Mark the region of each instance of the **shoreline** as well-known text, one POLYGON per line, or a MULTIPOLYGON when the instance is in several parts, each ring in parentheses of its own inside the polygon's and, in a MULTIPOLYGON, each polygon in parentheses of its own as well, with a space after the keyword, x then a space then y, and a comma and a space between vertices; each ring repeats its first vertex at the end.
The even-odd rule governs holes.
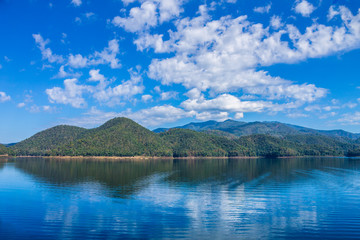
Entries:
MULTIPOLYGON (((46 159, 69 160, 120 160, 118 161, 125 160, 181 160, 187 160, 210 159, 251 159, 270 158, 272 157, 256 156, 241 156, 225 157, 227 156, 221 157, 211 157, 207 156, 203 157, 202 156, 182 157, 168 157, 146 156, 18 156, 0 155, 0 157, 17 158, 41 158, 46 159)), ((357 158, 359 157, 336 156, 280 156, 282 157, 275 157, 279 159, 294 158, 307 158, 311 157, 326 158, 357 158)))
POLYGON ((38 158, 49 159, 70 160, 81 160, 85 159, 104 160, 167 160, 182 159, 186 160, 197 159, 257 159, 262 157, 255 156, 257 157, 252 156, 246 157, 247 156, 231 157, 203 157, 199 156, 193 157, 167 157, 147 156, 9 156, 7 157, 14 158, 38 158))

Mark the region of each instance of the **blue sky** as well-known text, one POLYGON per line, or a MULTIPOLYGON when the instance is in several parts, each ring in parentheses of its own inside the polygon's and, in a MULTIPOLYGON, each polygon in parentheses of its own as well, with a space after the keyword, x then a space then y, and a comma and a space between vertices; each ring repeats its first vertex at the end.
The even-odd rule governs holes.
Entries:
POLYGON ((205 1, 175 0, 110 0, 106 1, 74 0, 54 1, 26 0, 22 1, 0 0, 0 27, 2 34, 0 41, 0 107, 2 114, 0 120, 0 143, 17 142, 41 130, 60 124, 70 124, 89 128, 97 126, 109 119, 119 116, 128 117, 149 128, 169 127, 193 121, 236 119, 242 121, 278 121, 321 129, 343 129, 354 132, 360 132, 360 92, 359 73, 360 41, 360 2, 356 0, 290 0, 255 1, 239 0, 205 1))

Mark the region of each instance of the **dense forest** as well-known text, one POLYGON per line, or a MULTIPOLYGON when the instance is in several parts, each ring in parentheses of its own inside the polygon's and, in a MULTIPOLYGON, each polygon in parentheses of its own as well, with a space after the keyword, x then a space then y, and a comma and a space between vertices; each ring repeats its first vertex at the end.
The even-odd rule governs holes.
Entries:
POLYGON ((7 147, 1 144, 0 145, 0 155, 8 154, 8 149, 6 148, 7 147))
POLYGON ((246 123, 229 120, 224 122, 209 121, 202 123, 192 123, 175 129, 160 129, 151 131, 131 120, 126 118, 115 118, 98 127, 91 129, 63 125, 54 127, 38 133, 23 141, 7 148, 0 144, 0 155, 5 154, 21 156, 145 156, 172 157, 228 157, 251 156, 277 157, 286 156, 360 156, 360 140, 357 135, 340 130, 328 131, 322 131, 284 124, 276 122, 264 122, 246 123))

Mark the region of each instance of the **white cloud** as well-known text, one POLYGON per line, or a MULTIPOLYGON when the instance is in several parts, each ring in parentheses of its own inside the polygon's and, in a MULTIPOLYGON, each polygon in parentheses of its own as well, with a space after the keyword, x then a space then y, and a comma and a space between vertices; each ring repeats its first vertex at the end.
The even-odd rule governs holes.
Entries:
MULTIPOLYGON (((241 92, 246 95, 262 97, 272 101, 286 101, 287 103, 274 104, 277 109, 298 107, 305 103, 313 102, 327 95, 328 90, 306 83, 298 84, 294 82, 277 77, 270 76, 267 72, 257 69, 262 66, 269 66, 279 63, 292 63, 311 58, 317 58, 340 52, 347 51, 360 47, 360 14, 353 16, 347 8, 341 6, 339 11, 345 24, 338 26, 327 26, 315 23, 305 29, 303 33, 294 26, 289 24, 277 31, 270 32, 264 25, 248 22, 246 15, 235 18, 228 16, 215 20, 210 19, 206 13, 204 6, 199 16, 192 19, 186 18, 175 23, 177 31, 172 31, 168 40, 164 41, 161 34, 154 36, 155 41, 150 41, 152 35, 145 35, 147 40, 142 41, 141 37, 135 41, 139 49, 154 48, 157 52, 166 51, 174 56, 163 59, 154 59, 149 67, 148 77, 158 80, 165 85, 180 84, 189 89, 196 89, 201 92, 210 91, 210 95, 215 96, 222 93, 241 92), (284 36, 291 40, 283 40, 284 36)), ((190 91, 188 97, 197 99, 201 93, 197 93, 197 97, 193 97, 190 91)), ((274 26, 279 27, 282 23, 277 22, 274 26)))
POLYGON ((270 24, 275 30, 277 30, 283 26, 284 24, 282 22, 281 17, 275 15, 271 17, 270 24))
POLYGON ((159 9, 160 15, 159 19, 160 23, 168 21, 175 17, 178 17, 183 10, 181 7, 182 3, 183 5, 183 0, 158 0, 159 4, 159 9))
POLYGON ((137 122, 146 126, 157 126, 161 125, 165 123, 174 122, 180 119, 188 117, 192 117, 195 113, 183 111, 183 109, 168 105, 165 105, 161 106, 157 106, 147 109, 143 109, 139 111, 135 112, 127 112, 129 113, 123 112, 123 116, 129 117, 137 122))
POLYGON ((254 8, 254 12, 261 13, 269 13, 269 12, 271 8, 271 4, 267 4, 269 5, 254 8))
MULTIPOLYGON (((116 26, 121 27, 130 32, 140 32, 156 26, 162 23, 170 20, 174 18, 174 17, 178 17, 183 10, 181 7, 183 3, 183 0, 150 0, 146 1, 141 1, 142 3, 140 7, 134 7, 130 9, 129 17, 124 17, 116 16, 111 22, 116 26)), ((122 1, 126 4, 135 1, 122 1)))
POLYGON ((286 117, 295 118, 305 118, 310 116, 308 114, 300 113, 290 113, 286 115, 288 116, 286 117))
POLYGON ((46 47, 46 45, 50 42, 47 38, 47 40, 44 40, 42 36, 39 34, 34 34, 32 35, 35 40, 36 43, 41 52, 42 56, 42 58, 47 60, 51 63, 61 63, 64 61, 63 57, 59 55, 53 54, 51 49, 46 47))
POLYGON ((120 84, 113 87, 109 86, 109 82, 105 82, 105 79, 100 80, 99 85, 94 88, 93 92, 93 96, 98 102, 105 103, 110 106, 119 105, 122 99, 131 100, 134 95, 142 94, 144 90, 144 86, 142 84, 142 76, 134 72, 130 72, 131 76, 130 80, 125 81, 120 84))
MULTIPOLYGON (((196 113, 195 118, 202 121, 213 120, 224 121, 230 118, 228 112, 202 112, 200 113, 196 113)), ((236 113, 241 115, 243 113, 236 113)), ((238 114, 237 116, 239 116, 238 114)))
POLYGON ((152 96, 147 94, 148 95, 143 95, 141 98, 142 101, 146 103, 147 102, 152 101, 153 97, 152 96))
POLYGON ((200 90, 196 88, 194 88, 190 90, 185 94, 188 98, 193 99, 199 99, 202 95, 200 90))
POLYGON ((311 13, 315 10, 315 8, 312 4, 305 0, 300 0, 298 1, 297 2, 295 8, 294 8, 296 13, 300 14, 305 17, 309 17, 311 13))
POLYGON ((350 113, 342 115, 342 118, 338 119, 337 121, 345 125, 360 125, 360 112, 353 112, 355 113, 350 113))
POLYGON ((213 111, 236 112, 261 112, 268 108, 272 106, 272 104, 268 102, 262 101, 242 101, 238 98, 232 95, 228 94, 223 94, 213 99, 207 100, 202 97, 199 99, 189 99, 183 102, 181 105, 185 109, 190 111, 192 110, 198 112, 203 112, 201 111, 209 112, 213 111))
POLYGON ((86 14, 85 12, 85 17, 89 19, 95 16, 95 13, 91 12, 87 12, 86 14))
POLYGON ((339 11, 335 10, 335 7, 334 6, 330 6, 329 11, 327 17, 328 21, 332 20, 334 17, 340 14, 339 11))
POLYGON ((61 67, 60 65, 59 72, 52 78, 77 78, 81 76, 81 74, 80 73, 76 73, 72 72, 73 71, 68 72, 65 70, 65 66, 63 64, 61 67))
POLYGON ((74 68, 84 68, 88 66, 88 64, 89 60, 85 57, 84 57, 80 54, 75 54, 77 55, 70 54, 68 60, 68 65, 74 68))
POLYGON ((86 113, 84 117, 72 119, 68 121, 70 125, 71 124, 87 127, 102 124, 107 121, 115 117, 127 117, 137 122, 142 125, 147 127, 154 126, 158 126, 167 123, 174 122, 180 119, 188 117, 191 117, 195 114, 187 112, 182 109, 167 105, 162 106, 156 106, 151 108, 139 110, 140 111, 132 112, 131 110, 127 110, 122 112, 104 112, 100 110, 93 106, 90 111, 86 113))
POLYGON ((0 92, 0 103, 7 102, 5 101, 10 101, 11 99, 10 95, 9 97, 5 92, 0 92))
POLYGON ((121 68, 121 64, 119 58, 118 60, 117 56, 120 52, 118 40, 114 39, 108 42, 108 47, 106 47, 100 52, 96 51, 92 54, 86 57, 85 55, 85 57, 80 54, 75 54, 77 55, 70 54, 68 60, 68 64, 70 67, 77 68, 85 68, 90 66, 94 66, 102 64, 110 64, 110 67, 113 69, 121 68))
POLYGON ((52 88, 46 90, 46 94, 48 95, 49 100, 51 103, 55 103, 68 104, 76 108, 81 108, 86 106, 87 105, 85 100, 83 97, 83 93, 90 91, 91 91, 91 88, 87 86, 77 84, 78 80, 75 78, 71 79, 68 79, 64 80, 64 89, 57 87, 52 88))
POLYGON ((78 7, 82 4, 82 0, 71 0, 71 2, 74 6, 78 7))
POLYGON ((142 4, 141 3, 141 7, 135 7, 130 10, 130 13, 128 18, 124 18, 117 16, 112 20, 112 22, 115 26, 122 27, 126 30, 130 32, 136 32, 153 27, 157 25, 157 19, 156 6, 153 2, 147 1, 142 4))
POLYGON ((89 81, 97 82, 98 81, 105 81, 106 79, 104 75, 100 74, 100 70, 98 69, 93 69, 92 71, 91 69, 89 73, 90 77, 88 80, 89 81))
POLYGON ((174 91, 169 91, 167 92, 163 92, 159 95, 161 95, 161 100, 163 100, 176 99, 179 93, 174 91))
POLYGON ((64 82, 64 88, 56 87, 46 90, 50 102, 54 103, 69 104, 76 108, 81 108, 87 106, 84 95, 86 94, 101 103, 111 106, 122 104, 122 100, 132 101, 133 96, 143 93, 144 89, 142 82, 142 78, 140 74, 130 71, 131 76, 130 80, 124 81, 120 84, 113 86, 109 85, 115 82, 115 79, 108 80, 104 75, 100 74, 100 70, 93 69, 89 71, 90 78, 87 80, 90 82, 98 82, 97 86, 92 85, 80 84, 76 78, 70 79, 66 79, 64 82))
POLYGON ((23 108, 26 104, 23 102, 18 104, 17 105, 18 108, 23 108))

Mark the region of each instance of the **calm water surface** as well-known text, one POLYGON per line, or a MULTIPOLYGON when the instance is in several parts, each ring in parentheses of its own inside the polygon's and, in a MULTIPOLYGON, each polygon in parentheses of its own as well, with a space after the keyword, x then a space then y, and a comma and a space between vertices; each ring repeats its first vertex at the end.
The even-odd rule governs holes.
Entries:
POLYGON ((0 239, 108 239, 131 238, 141 239, 178 238, 210 239, 360 239, 360 159, 332 158, 255 159, 209 160, 158 160, 136 161, 55 160, 36 158, 27 159, 0 159, 0 239))

